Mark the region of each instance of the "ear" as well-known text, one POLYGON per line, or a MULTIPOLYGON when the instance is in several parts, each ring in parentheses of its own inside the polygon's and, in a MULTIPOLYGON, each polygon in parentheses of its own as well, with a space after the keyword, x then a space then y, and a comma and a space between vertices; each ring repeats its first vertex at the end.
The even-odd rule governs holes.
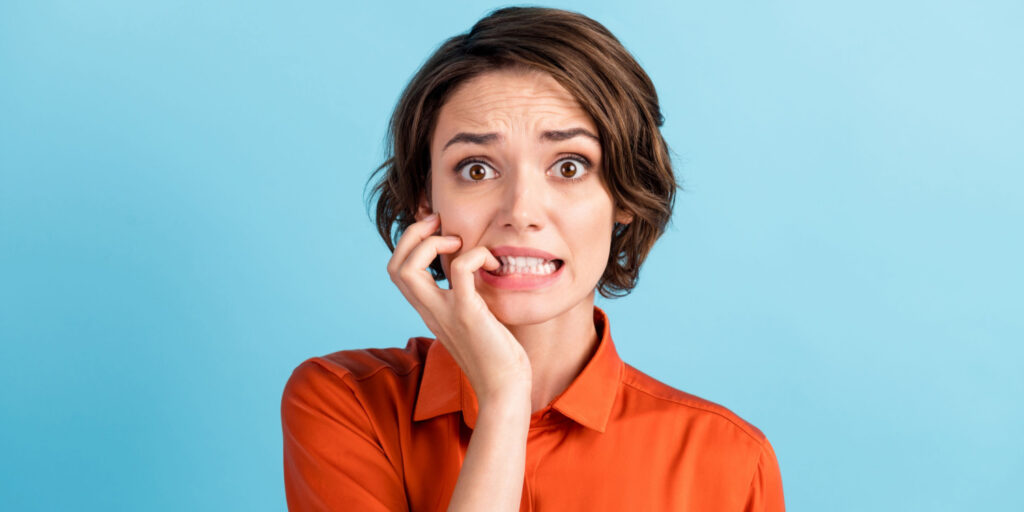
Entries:
POLYGON ((415 219, 419 221, 431 214, 433 210, 427 198, 426 193, 421 193, 419 203, 418 203, 415 215, 415 219))
POLYGON ((624 210, 618 209, 616 212, 615 222, 621 224, 626 225, 631 223, 634 218, 633 214, 624 210))

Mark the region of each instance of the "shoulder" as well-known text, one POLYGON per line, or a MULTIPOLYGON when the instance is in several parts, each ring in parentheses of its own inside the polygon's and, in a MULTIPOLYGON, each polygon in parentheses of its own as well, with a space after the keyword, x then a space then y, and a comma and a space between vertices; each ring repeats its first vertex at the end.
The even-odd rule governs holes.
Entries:
POLYGON ((304 364, 315 364, 339 376, 349 376, 355 381, 360 381, 374 377, 377 373, 385 371, 394 376, 404 376, 410 374, 423 363, 431 340, 426 338, 411 338, 405 348, 392 347, 384 348, 369 348, 344 350, 317 357, 310 358, 304 364))
POLYGON ((765 435, 756 427, 725 406, 675 388, 652 377, 632 366, 624 363, 623 383, 625 392, 633 396, 634 407, 652 409, 668 417, 671 423, 680 423, 688 430, 702 433, 707 436, 715 436, 734 441, 742 441, 759 449, 768 443, 765 435))
POLYGON ((292 371, 284 390, 285 397, 290 395, 328 392, 338 395, 350 395, 372 387, 388 387, 397 382, 416 380, 432 340, 428 338, 411 338, 405 347, 371 348, 343 350, 307 359, 300 364, 292 371))
POLYGON ((704 398, 676 389, 645 374, 625 363, 622 390, 623 415, 630 418, 630 424, 641 430, 645 439, 658 439, 657 445, 658 455, 667 453, 669 457, 651 458, 664 464, 662 471, 671 474, 675 468, 699 468, 695 471, 676 471, 676 475, 685 475, 681 486, 712 490, 707 494, 701 494, 699 499, 711 500, 693 505, 699 509, 709 508, 712 502, 717 510, 727 500, 732 510, 783 510, 780 475, 773 448, 762 431, 728 408, 704 398))

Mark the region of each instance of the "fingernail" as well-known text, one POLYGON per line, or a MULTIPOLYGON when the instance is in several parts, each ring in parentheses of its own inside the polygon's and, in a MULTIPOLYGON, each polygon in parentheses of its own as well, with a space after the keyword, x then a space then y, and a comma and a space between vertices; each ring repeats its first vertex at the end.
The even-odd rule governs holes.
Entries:
POLYGON ((456 236, 447 235, 443 237, 446 238, 444 239, 451 241, 460 241, 460 237, 456 236))
POLYGON ((437 218, 437 214, 436 212, 429 215, 422 220, 427 221, 432 221, 436 219, 437 218))

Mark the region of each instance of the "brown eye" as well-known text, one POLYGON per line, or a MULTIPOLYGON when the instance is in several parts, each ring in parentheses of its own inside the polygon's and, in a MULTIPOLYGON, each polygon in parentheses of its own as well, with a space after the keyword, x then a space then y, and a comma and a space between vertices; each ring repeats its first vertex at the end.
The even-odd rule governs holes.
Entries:
POLYGON ((454 169, 459 178, 467 182, 479 182, 488 181, 498 178, 498 173, 487 164, 481 161, 475 161, 471 160, 460 162, 454 169))
POLYGON ((577 167, 572 161, 566 161, 560 166, 559 170, 562 176, 567 178, 571 178, 575 176, 577 172, 577 167))
POLYGON ((552 175, 560 178, 563 183, 581 183, 584 178, 591 172, 591 164, 589 160, 580 155, 564 155, 546 172, 552 175))
POLYGON ((478 164, 473 164, 469 169, 469 177, 473 180, 478 181, 483 179, 486 175, 486 170, 482 165, 478 164))

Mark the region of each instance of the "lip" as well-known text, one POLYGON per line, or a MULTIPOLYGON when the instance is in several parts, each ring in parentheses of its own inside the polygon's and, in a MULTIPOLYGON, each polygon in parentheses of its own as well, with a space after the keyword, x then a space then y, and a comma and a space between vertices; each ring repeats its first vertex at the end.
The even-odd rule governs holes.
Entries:
POLYGON ((523 256, 541 258, 547 260, 561 259, 550 253, 537 249, 526 247, 504 246, 500 246, 491 249, 492 254, 496 257, 505 256, 523 256))
POLYGON ((518 274, 506 275, 495 275, 481 268, 477 272, 484 283, 494 287, 509 290, 529 290, 547 287, 551 285, 560 278, 566 265, 563 262, 554 273, 546 275, 518 274))
MULTIPOLYGON (((495 275, 481 268, 477 272, 484 283, 494 287, 509 290, 529 290, 543 288, 550 286, 560 278, 566 265, 563 259, 562 262, 553 273, 546 275, 518 274, 508 275, 495 275)), ((550 253, 537 249, 526 247, 500 246, 490 249, 492 253, 496 258, 503 256, 522 256, 539 258, 547 260, 561 259, 550 253)))

